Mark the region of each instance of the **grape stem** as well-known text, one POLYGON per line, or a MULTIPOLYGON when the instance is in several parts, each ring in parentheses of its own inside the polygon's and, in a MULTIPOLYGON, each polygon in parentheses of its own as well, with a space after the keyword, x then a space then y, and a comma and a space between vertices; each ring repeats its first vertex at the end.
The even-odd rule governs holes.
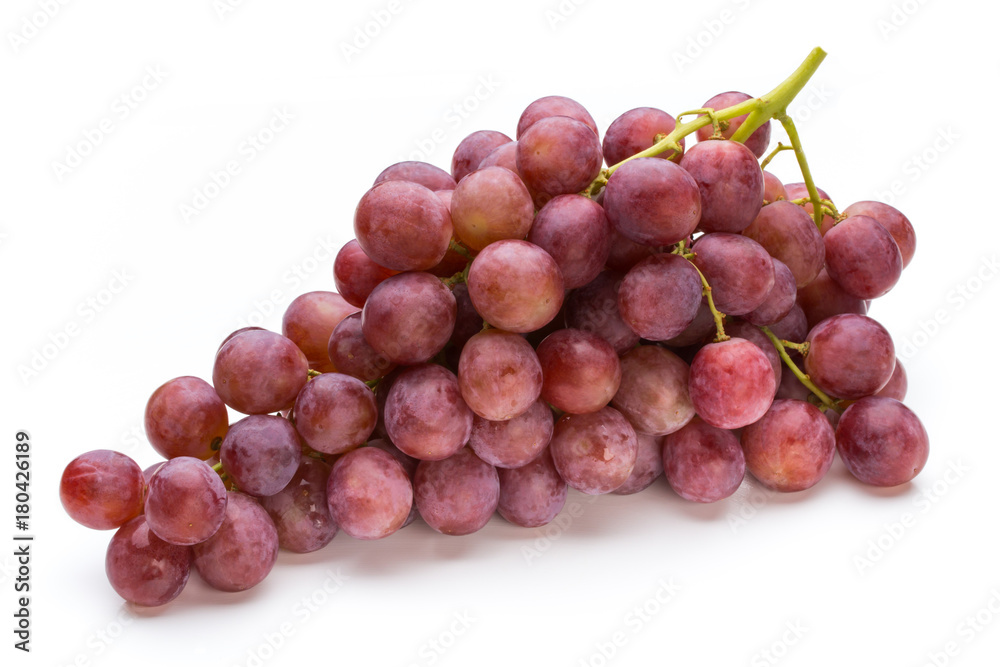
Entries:
MULTIPOLYGON (((838 210, 832 201, 825 199, 820 199, 821 207, 825 215, 830 215, 839 221, 843 219, 844 217, 838 210)), ((810 198, 804 197, 799 199, 792 200, 789 202, 801 206, 807 203, 813 203, 810 198)))
MULTIPOLYGON (((779 339, 767 326, 759 327, 765 335, 769 338, 786 366, 790 369, 800 382, 822 402, 826 409, 837 409, 836 403, 813 383, 807 374, 803 373, 802 371, 789 356, 786 347, 790 347, 802 351, 802 346, 779 339)), ((806 347, 804 353, 808 351, 808 344, 802 344, 806 347)))
POLYGON ((703 273, 698 268, 691 259, 696 255, 693 253, 683 253, 682 251, 681 256, 688 260, 691 265, 697 271, 703 286, 703 295, 706 297, 709 308, 713 316, 717 332, 714 342, 723 342, 731 338, 725 333, 724 326, 725 314, 720 312, 715 305, 711 287, 703 273))
POLYGON ((308 378, 311 379, 316 377, 323 374, 323 373, 314 369, 308 369, 307 374, 308 378))
POLYGON ((474 259, 475 256, 471 250, 453 238, 449 241, 449 249, 470 260, 474 259))
POLYGON ((779 142, 776 147, 763 159, 760 166, 763 171, 766 168, 778 153, 788 150, 793 150, 793 147, 779 142))
POLYGON ((791 117, 783 112, 775 118, 781 123, 787 134, 794 150, 809 196, 814 208, 813 217, 818 228, 822 226, 823 214, 821 199, 813 179, 797 130, 791 117))

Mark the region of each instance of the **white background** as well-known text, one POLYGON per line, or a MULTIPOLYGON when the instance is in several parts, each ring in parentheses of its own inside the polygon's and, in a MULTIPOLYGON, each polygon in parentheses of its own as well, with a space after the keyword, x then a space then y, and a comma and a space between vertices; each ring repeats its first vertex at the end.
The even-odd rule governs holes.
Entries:
MULTIPOLYGON (((65 2, 47 19, 33 0, 6 0, 1 14, 0 274, 3 319, 1 534, 8 545, 13 528, 13 439, 17 428, 30 431, 33 447, 32 654, 12 649, 13 548, 1 547, 3 664, 62 665, 200 664, 489 665, 925 665, 988 665, 1000 654, 1000 583, 995 484, 1000 458, 993 423, 996 318, 997 53, 995 4, 982 2, 720 0, 685 4, 618 0, 479 3, 439 0, 295 1, 65 2), (249 323, 279 328, 281 312, 299 292, 332 288, 332 254, 352 236, 352 209, 381 168, 417 153, 446 169, 456 143, 477 128, 513 132, 522 107, 543 94, 565 94, 585 104, 603 129, 627 108, 651 104, 677 114, 731 88, 759 95, 781 81, 818 44, 831 54, 792 110, 818 182, 842 208, 857 199, 892 199, 915 223, 918 253, 897 287, 871 310, 893 333, 910 377, 909 403, 931 435, 931 461, 914 483, 884 492, 860 486, 837 461, 828 478, 809 492, 780 496, 747 481, 734 498, 707 508, 681 502, 661 481, 639 496, 589 499, 573 492, 558 527, 520 530, 497 518, 474 537, 443 537, 419 523, 378 544, 341 536, 317 555, 281 554, 271 578, 243 595, 218 593, 193 578, 179 599, 165 608, 137 613, 121 602, 104 579, 103 558, 108 537, 69 521, 56 499, 59 475, 71 457, 94 448, 119 448, 146 465, 156 459, 141 430, 144 403, 157 385, 180 374, 210 378, 213 353, 225 334, 249 323), (196 216, 181 213, 231 160, 241 169, 196 216), (373 16, 392 7, 391 21, 349 58, 344 49, 373 16), (57 167, 103 124, 112 130, 69 172, 57 167), (294 117, 258 151, 247 143, 274 119, 276 110, 294 117)), ((785 180, 798 180, 790 153, 772 165, 785 180)))

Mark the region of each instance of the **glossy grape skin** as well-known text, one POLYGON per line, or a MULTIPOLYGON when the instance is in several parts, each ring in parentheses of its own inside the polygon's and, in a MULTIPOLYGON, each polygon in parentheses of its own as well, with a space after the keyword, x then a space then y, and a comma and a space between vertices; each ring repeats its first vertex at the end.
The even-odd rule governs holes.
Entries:
POLYGON ((361 309, 349 303, 338 293, 326 291, 313 291, 301 295, 294 299, 285 311, 282 320, 282 334, 298 346, 306 357, 310 368, 325 373, 335 370, 328 356, 328 342, 336 326, 347 316, 361 309))
POLYGON ((875 320, 866 316, 853 314, 843 314, 828 318, 814 327, 808 335, 809 351, 805 358, 805 370, 816 385, 825 392, 842 399, 855 399, 875 394, 891 379, 895 362, 895 351, 893 341, 887 330, 875 320))
POLYGON ((192 546, 194 567, 205 582, 217 590, 228 592, 242 591, 256 586, 269 574, 276 562, 279 546, 278 532, 268 513, 251 497, 237 491, 230 491, 224 521, 218 531, 205 541, 192 546))
POLYGON ((618 495, 631 495, 639 492, 649 487, 663 472, 663 460, 662 449, 663 437, 637 433, 637 457, 635 465, 628 479, 611 493, 618 495))
POLYGON ((465 137, 458 145, 453 155, 451 165, 451 174, 457 184, 465 177, 480 168, 480 164, 494 149, 513 141, 510 137, 498 131, 486 130, 479 130, 465 137))
POLYGON ((711 233, 700 237, 693 247, 695 255, 693 261, 711 286, 716 309, 728 315, 742 315, 750 312, 762 304, 774 285, 774 264, 766 249, 748 237, 726 233, 711 233))
MULTIPOLYGON (((785 184, 786 198, 790 200, 808 199, 810 197, 806 184, 801 183, 789 183, 785 184)), ((825 236, 825 234, 837 224, 836 220, 829 214, 824 214, 822 220, 819 230, 821 236, 825 236)), ((801 207, 815 227, 814 216, 814 208, 812 202, 807 200, 801 207)), ((828 193, 821 188, 817 188, 817 192, 821 199, 832 200, 828 193)))
POLYGON ((520 140, 526 131, 537 122, 545 118, 556 116, 563 116, 577 120, 588 127, 597 135, 599 131, 596 123, 591 115, 581 104, 570 98, 555 95, 540 98, 531 103, 522 113, 517 124, 516 137, 520 140))
POLYGON ((916 245, 916 238, 914 228, 906 216, 890 205, 874 201, 860 201, 849 206, 841 212, 848 217, 860 215, 871 217, 890 233, 900 250, 903 269, 910 263, 915 253, 916 245))
POLYGON ((218 474, 203 461, 189 457, 177 457, 166 462, 154 473, 150 480, 145 508, 145 515, 151 530, 164 541, 180 545, 192 545, 203 541, 215 534, 225 519, 227 499, 226 490, 218 474))
POLYGON ((189 578, 191 563, 191 547, 171 544, 160 539, 150 530, 144 516, 138 516, 121 526, 110 541, 106 554, 105 569, 109 582, 116 592, 127 601, 140 606, 152 607, 164 605, 177 597, 185 586, 189 578))
POLYGON ((67 465, 61 477, 59 491, 62 505, 71 518, 84 526, 97 530, 107 530, 117 528, 143 513, 145 482, 142 470, 135 461, 125 454, 109 450, 95 450, 79 455, 67 465))
POLYGON ((431 364, 423 364, 403 369, 393 382, 388 394, 384 410, 385 427, 391 441, 405 454, 423 460, 439 460, 449 457, 463 447, 468 440, 472 429, 473 413, 462 397, 458 380, 452 373, 443 367, 431 364))
POLYGON ((327 494, 330 514, 341 530, 354 538, 368 540, 381 539, 390 535, 402 527, 410 514, 413 502, 414 492, 409 476, 400 463, 392 454, 376 447, 365 447, 345 454, 334 464, 328 481, 327 494))
MULTIPOLYGON (((757 129, 746 139, 745 144, 757 158, 761 158, 765 153, 769 145, 771 131, 770 120, 757 129)), ((701 108, 708 108, 719 111, 751 99, 750 95, 734 91, 729 91, 715 96, 706 101, 701 108)), ((749 114, 744 114, 728 121, 728 128, 722 132, 723 138, 728 139, 732 137, 746 119, 749 114)), ((706 141, 711 137, 714 131, 714 127, 710 124, 697 130, 698 141, 706 141)))
POLYGON ((904 401, 908 388, 908 381, 906 373, 901 361, 897 358, 895 362, 894 370, 890 379, 875 395, 882 397, 891 398, 900 401, 904 401))
POLYGON ((603 155, 597 133, 582 122, 566 116, 551 116, 534 122, 518 139, 516 153, 517 171, 528 188, 533 192, 536 206, 542 206, 553 197, 563 194, 579 193, 588 187, 599 174, 603 163, 603 155))
POLYGON ((805 314, 809 327, 812 328, 820 322, 835 315, 850 313, 861 315, 867 314, 867 306, 864 300, 851 295, 844 291, 837 282, 831 279, 825 268, 811 282, 798 290, 797 297, 797 302, 805 314))
POLYGON ((823 239, 809 215, 800 207, 787 201, 778 201, 763 207, 750 226, 743 231, 744 235, 758 242, 770 255, 786 264, 795 277, 797 286, 801 288, 811 282, 823 268, 825 259, 825 248, 823 239))
POLYGON ((428 163, 419 161, 405 161, 391 165, 381 172, 376 179, 372 186, 388 181, 400 181, 416 183, 433 191, 454 189, 457 181, 446 171, 428 163))
POLYGON ((695 416, 695 410, 688 391, 689 367, 680 357, 665 348, 652 345, 639 345, 621 357, 622 377, 620 387, 611 403, 633 426, 637 432, 658 436, 666 435, 681 428, 695 416))
POLYGON ((765 353, 755 344, 745 339, 731 338, 726 341, 707 345, 697 352, 691 364, 689 387, 689 393, 697 414, 706 422, 719 428, 735 429, 743 427, 756 421, 763 416, 771 404, 776 388, 775 372, 765 353))
POLYGON ((588 198, 577 194, 559 195, 549 201, 536 215, 528 233, 527 241, 541 247, 554 259, 562 275, 565 289, 573 289, 587 284, 599 274, 608 258, 611 246, 611 229, 603 208, 588 198))
POLYGON ((260 499, 260 504, 273 521, 278 534, 279 547, 295 553, 309 553, 319 550, 332 541, 338 531, 338 527, 331 517, 327 501, 326 490, 331 467, 322 460, 302 455, 297 469, 293 477, 281 491, 260 499))
POLYGON ((621 369, 618 357, 611 345, 595 334, 576 329, 568 328, 553 332, 540 343, 536 351, 543 372, 542 399, 560 411, 577 414, 593 412, 607 405, 617 392, 621 379, 621 369))
POLYGON ((278 412, 290 408, 307 380, 308 362, 306 357, 292 341, 285 337, 269 331, 246 331, 234 337, 222 347, 216 357, 213 372, 213 384, 220 398, 233 409, 246 414, 262 414, 278 412))
POLYGON ((703 286, 698 272, 692 264, 681 256, 668 253, 660 253, 647 258, 634 266, 624 277, 618 295, 618 304, 622 320, 642 338, 655 341, 668 340, 680 334, 694 321, 702 301, 703 286))
POLYGON ((335 371, 354 377, 365 383, 382 377, 393 370, 397 366, 371 347, 363 333, 362 315, 359 311, 348 316, 338 324, 331 335, 328 345, 328 354, 335 371))
POLYGON ((469 339, 462 351, 458 366, 458 383, 464 400, 471 410, 481 417, 493 421, 505 421, 523 413, 530 408, 540 396, 543 384, 543 370, 536 352, 526 340, 517 334, 496 329, 487 329, 469 339))
POLYGON ((377 406, 374 394, 361 380, 339 373, 328 373, 312 378, 300 393, 295 404, 295 428, 311 449, 327 454, 339 454, 361 446, 373 432, 377 421, 377 406))
POLYGON ((841 416, 836 432, 837 450, 851 474, 864 483, 884 487, 896 486, 910 481, 922 470, 929 456, 929 437, 919 419, 909 408, 892 398, 874 396, 861 399, 847 408, 841 416))
POLYGON ((849 294, 860 299, 874 299, 887 293, 899 280, 902 270, 902 260, 899 248, 891 234, 874 219, 867 216, 856 215, 841 221, 824 236, 826 252, 826 267, 830 277, 849 294))
POLYGON ((783 184, 778 177, 764 169, 763 173, 764 191, 763 197, 766 204, 772 203, 779 200, 788 200, 787 193, 783 184))
POLYGON ((697 183, 685 170, 672 162, 655 158, 637 158, 624 164, 612 174, 605 189, 603 205, 608 219, 618 232, 637 243, 654 246, 674 244, 691 235, 698 225, 702 211, 701 197, 697 183))
POLYGON ((797 303, 784 318, 768 327, 778 338, 792 342, 799 343, 804 342, 809 331, 809 327, 806 316, 801 307, 797 303))
POLYGON ((415 183, 404 181, 387 181, 371 188, 358 203, 354 218, 354 232, 363 251, 377 264, 391 270, 400 271, 422 271, 432 268, 443 259, 451 241, 453 230, 450 213, 447 206, 433 191, 415 183))
POLYGON ((766 356, 774 372, 776 385, 781 383, 783 363, 778 352, 769 338, 757 327, 742 319, 735 319, 726 323, 725 328, 728 335, 734 338, 741 338, 749 341, 757 346, 766 356))
POLYGON ((230 333, 222 342, 217 349, 216 354, 233 338, 249 331, 267 331, 264 328, 255 326, 250 326, 248 327, 244 327, 230 333))
POLYGON ((521 414, 506 421, 491 421, 475 416, 468 444, 483 461, 498 468, 517 468, 525 465, 536 458, 549 443, 553 434, 554 419, 551 409, 544 401, 538 400, 521 414))
POLYGON ((744 478, 746 469, 744 453, 737 438, 731 431, 715 427, 696 418, 681 429, 665 437, 663 441, 663 463, 665 475, 670 485, 679 496, 692 502, 707 503, 716 502, 732 495, 738 489, 744 478))
POLYGON ((451 291, 437 278, 429 273, 415 272, 399 274, 384 281, 373 290, 362 312, 362 328, 365 338, 374 350, 393 363, 409 365, 428 361, 445 347, 453 331, 458 306, 451 291))
POLYGON ((362 307, 373 289, 380 283, 398 272, 388 269, 377 264, 368 257, 356 239, 351 239, 338 253, 334 262, 333 272, 336 288, 339 293, 346 302, 358 308, 362 307))
POLYGON ((517 141, 507 143, 496 148, 484 157, 477 168, 482 169, 491 166, 500 166, 518 174, 516 158, 517 148, 517 141))
POLYGON ((470 267, 467 283, 470 297, 475 308, 491 326, 507 331, 526 333, 539 329, 553 320, 562 307, 564 296, 564 284, 558 266, 549 254, 534 244, 519 240, 501 240, 489 245, 476 256, 470 267))
POLYGON ((756 308, 742 317, 755 326, 765 326, 773 324, 786 317, 796 304, 797 291, 795 277, 787 266, 779 260, 772 258, 775 278, 774 285, 763 302, 756 308))
POLYGON ((557 421, 550 447, 554 463, 560 475, 570 487, 589 495, 606 494, 622 486, 628 479, 634 467, 638 454, 638 443, 634 429, 621 413, 609 406, 598 411, 581 415, 566 414, 557 421))
POLYGON ((295 428, 288 420, 272 415, 251 415, 233 424, 221 446, 220 457, 225 472, 233 479, 240 490, 254 496, 267 496, 277 493, 289 483, 298 468, 301 448, 295 428))
POLYGON ((640 336, 623 320, 619 307, 619 297, 623 276, 610 271, 604 271, 588 284, 572 291, 566 301, 565 318, 566 326, 594 333, 609 342, 618 354, 622 354, 639 342, 640 336))
POLYGON ((172 379, 155 390, 146 405, 144 420, 145 433, 150 443, 157 452, 166 459, 184 455, 207 460, 214 454, 213 445, 217 446, 228 430, 228 415, 225 405, 212 386, 200 378, 185 376, 172 379))
MULTIPOLYGON (((606 131, 602 146, 605 159, 608 165, 615 165, 632 156, 653 146, 656 142, 657 135, 667 135, 675 129, 676 122, 673 116, 659 109, 648 107, 639 107, 625 112, 613 121, 606 131)), ((678 142, 681 148, 680 155, 673 150, 661 152, 657 157, 678 162, 683 154, 685 143, 682 137, 678 142)))
POLYGON ((524 239, 532 225, 534 210, 532 196, 517 174, 503 167, 494 166, 483 168, 471 173, 456 187, 451 200, 451 215, 456 237, 469 248, 476 251, 481 250, 491 243, 503 239, 524 239))
POLYGON ((538 527, 550 523, 558 514, 564 506, 568 493, 568 486, 556 470, 550 451, 546 448, 539 456, 519 468, 505 469, 498 469, 500 491, 499 495, 498 510, 502 517, 512 524, 524 527, 538 527))
POLYGON ((832 464, 836 446, 833 429, 827 419, 819 409, 804 401, 779 399, 775 401, 765 415, 759 420, 743 429, 741 440, 748 470, 767 488, 782 492, 801 491, 812 487, 824 477, 832 464))
POLYGON ((499 477, 496 468, 480 460, 470 448, 465 447, 446 459, 438 461, 423 461, 418 465, 414 481, 416 503, 420 515, 431 528, 440 533, 448 535, 466 535, 477 531, 486 525, 498 505, 500 493, 499 477))
POLYGON ((698 185, 701 197, 701 215, 699 227, 702 231, 739 233, 752 223, 762 207, 764 190, 763 173, 753 153, 743 144, 725 140, 702 141, 687 151, 680 163, 681 167, 690 174, 698 185))

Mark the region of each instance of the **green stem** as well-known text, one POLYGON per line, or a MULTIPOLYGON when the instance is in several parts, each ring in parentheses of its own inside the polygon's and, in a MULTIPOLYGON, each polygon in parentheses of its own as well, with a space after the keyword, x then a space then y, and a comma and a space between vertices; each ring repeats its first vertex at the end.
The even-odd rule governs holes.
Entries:
POLYGON ((776 117, 787 133, 795 153, 809 196, 814 208, 813 215, 814 221, 818 228, 822 226, 823 215, 821 199, 812 177, 803 148, 793 121, 790 117, 783 113, 776 117))
POLYGON ((703 273, 700 270, 691 260, 694 255, 693 253, 689 255, 683 253, 681 256, 688 260, 692 267, 694 267, 700 277, 703 287, 703 295, 707 298, 707 302, 715 322, 717 333, 715 338, 715 342, 723 342, 731 338, 725 333, 724 326, 724 322, 725 314, 720 312, 715 305, 711 287, 703 273))
POLYGON ((474 259, 475 255, 472 251, 456 240, 453 237, 449 243, 449 249, 470 260, 474 259))
POLYGON ((760 165, 762 171, 764 170, 776 156, 780 152, 793 149, 793 147, 779 142, 775 148, 764 158, 760 165))
POLYGON ((223 471, 223 466, 221 461, 219 461, 219 462, 213 465, 212 468, 213 470, 221 475, 224 474, 223 471))
POLYGON ((307 373, 309 379, 310 378, 311 379, 320 375, 322 375, 322 372, 313 369, 309 369, 307 373))
POLYGON ((813 383, 807 374, 803 373, 790 357, 786 349, 785 341, 781 341, 767 326, 759 327, 763 332, 769 338, 785 364, 795 375, 804 386, 808 389, 829 409, 837 409, 836 403, 813 383))

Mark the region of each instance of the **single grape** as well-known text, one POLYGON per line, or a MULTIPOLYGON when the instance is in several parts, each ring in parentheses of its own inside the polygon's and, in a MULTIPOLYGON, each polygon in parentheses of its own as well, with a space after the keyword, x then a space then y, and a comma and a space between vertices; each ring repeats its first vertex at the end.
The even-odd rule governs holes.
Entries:
POLYGON ((410 514, 414 496, 413 488, 409 477, 397 459, 385 451, 372 447, 365 447, 345 454, 335 463, 329 478, 327 492, 330 514, 341 530, 355 538, 369 540, 384 538, 400 529, 410 514))
POLYGON ((216 472, 203 461, 189 457, 176 457, 162 464, 150 479, 145 509, 145 516, 151 530, 162 540, 179 545, 192 545, 204 541, 216 533, 226 516, 227 495, 225 487, 216 472))
POLYGON ((796 286, 796 279, 788 267, 780 260, 772 258, 775 278, 774 285, 763 302, 756 308, 742 317, 755 326, 765 326, 773 324, 781 320, 788 315, 796 304, 797 291, 796 286))
POLYGON ((377 185, 386 181, 404 181, 419 184, 433 191, 453 189, 457 186, 455 179, 447 172, 429 163, 417 161, 405 161, 394 164, 382 171, 376 179, 373 185, 377 185))
POLYGON ((695 319, 702 301, 703 286, 698 272, 692 263, 680 256, 669 253, 660 253, 647 258, 634 266, 624 277, 618 295, 618 304, 621 317, 628 326, 642 338, 655 341, 668 340, 682 333, 695 319))
POLYGON ((142 470, 135 461, 125 454, 109 450, 95 450, 80 455, 71 461, 65 468, 61 478, 59 492, 62 505, 71 518, 90 529, 103 530, 117 528, 143 513, 145 486, 145 481, 142 470))
POLYGON ((649 487, 663 472, 663 460, 662 449, 663 437, 637 433, 637 456, 636 463, 628 479, 619 487, 611 492, 616 495, 631 495, 639 492, 649 487))
POLYGON ((463 447, 468 440, 472 429, 473 413, 462 397, 457 378, 445 368, 430 363, 405 368, 395 378, 388 393, 384 410, 385 427, 391 441, 404 453, 422 460, 439 460, 449 457, 463 447))
POLYGON ((532 225, 534 210, 531 194, 516 173, 499 166, 492 166, 470 173, 455 189, 451 202, 451 215, 456 237, 467 246, 477 252, 491 243, 503 239, 524 239, 532 225))
POLYGON ((542 453, 530 462, 520 467, 516 468, 498 470, 500 492, 499 497, 498 510, 502 517, 511 523, 524 527, 538 527, 550 523, 558 514, 564 506, 568 493, 568 486, 556 470, 550 451, 546 448, 542 453))
POLYGON ((699 227, 702 231, 739 233, 751 224, 762 208, 764 190, 763 173, 753 153, 743 144, 725 140, 700 142, 686 152, 680 164, 693 178, 698 185, 701 197, 701 216, 699 227))
POLYGON ((800 343, 804 342, 809 332, 809 327, 806 316, 801 307, 796 303, 786 316, 777 322, 769 326, 770 330, 780 339, 786 340, 791 342, 800 343))
POLYGON ((457 309, 456 301, 452 293, 437 277, 425 272, 402 273, 384 281, 373 290, 362 312, 362 328, 365 338, 373 349, 393 363, 408 365, 428 361, 444 348, 453 333, 457 309))
POLYGON ((864 300, 847 293, 837 282, 832 279, 825 268, 810 283, 800 288, 797 294, 797 302, 805 314, 809 328, 834 315, 850 313, 861 315, 867 314, 867 306, 864 300))
POLYGON ((899 280, 902 269, 902 260, 899 248, 891 234, 874 219, 867 216, 855 215, 840 222, 825 235, 826 265, 829 276, 849 294, 860 299, 872 299, 886 294, 899 280))
POLYGON ((519 174, 517 167, 516 157, 517 149, 517 142, 514 141, 498 147, 485 156, 478 166, 481 169, 491 166, 500 166, 506 168, 515 173, 519 174))
POLYGON ((251 331, 267 331, 261 327, 250 326, 241 328, 229 334, 222 342, 217 349, 216 354, 233 338, 246 332, 251 331))
POLYGON ((587 188, 600 173, 603 161, 601 146, 597 133, 590 127, 575 119, 565 116, 553 116, 540 119, 518 136, 516 153, 517 171, 534 196, 536 205, 541 206, 556 195, 578 193, 587 188))
POLYGON ((240 412, 247 414, 264 414, 282 411, 292 406, 298 393, 307 381, 308 362, 306 357, 292 341, 285 337, 269 331, 260 330, 246 332, 232 338, 221 348, 216 357, 213 372, 213 383, 218 394, 227 405, 240 412))
POLYGON ((460 182, 465 176, 477 170, 481 162, 495 149, 513 141, 510 137, 500 132, 488 130, 479 130, 467 136, 459 143, 452 157, 451 173, 456 183, 460 182))
POLYGON ((342 373, 358 379, 365 383, 381 378, 394 369, 396 365, 383 355, 377 352, 368 342, 363 335, 362 315, 359 311, 348 316, 338 324, 331 335, 328 345, 328 354, 336 372, 342 373))
POLYGON ((534 402, 524 413, 505 421, 491 421, 475 416, 469 441, 469 445, 482 460, 499 468, 518 468, 535 459, 549 443, 553 434, 554 420, 550 407, 542 400, 534 402))
POLYGON ((626 273, 637 264, 648 257, 661 251, 661 248, 646 245, 635 242, 623 235, 611 225, 610 230, 610 250, 606 264, 609 269, 621 273, 626 273))
POLYGON ((438 461, 423 461, 418 465, 414 483, 415 495, 418 511, 427 524, 437 532, 448 535, 465 535, 475 532, 484 527, 498 506, 500 491, 499 477, 496 468, 480 460, 470 448, 465 447, 446 459, 438 461))
POLYGON ((726 341, 707 345, 697 352, 691 364, 689 386, 689 393, 697 414, 706 422, 719 428, 735 429, 743 427, 756 421, 763 416, 771 404, 776 388, 775 372, 765 353, 754 343, 742 338, 731 338, 726 341))
POLYGON ((539 398, 543 384, 543 371, 536 352, 526 340, 517 334, 496 329, 487 329, 469 339, 462 351, 458 366, 458 382, 464 402, 480 417, 493 421, 505 421, 523 413, 539 398))
MULTIPOLYGON (((375 439, 368 442, 366 446, 376 448, 391 454, 400 464, 403 468, 411 482, 412 487, 415 476, 419 460, 404 453, 389 441, 384 439, 375 439)), ((412 523, 418 515, 415 498, 414 496, 409 514, 404 522, 402 527, 406 527, 412 523)))
MULTIPOLYGON (((158 461, 153 464, 143 469, 143 474, 144 482, 147 488, 150 480, 152 476, 159 468, 166 461, 158 461)), ((213 459, 209 459, 210 462, 213 459)), ((214 465, 212 462, 210 465, 214 465)), ((144 493, 145 495, 145 488, 144 493)), ((144 513, 144 506, 143 511, 144 513)))
POLYGON ((611 175, 605 188, 604 206, 608 219, 618 232, 637 243, 648 245, 670 245, 678 242, 692 234, 698 225, 702 211, 701 196, 696 181, 682 168, 670 161, 654 158, 638 158, 626 162, 611 175))
POLYGON ((597 411, 607 405, 617 392, 621 381, 621 369, 618 357, 611 345, 595 334, 576 329, 569 328, 558 330, 545 338, 537 348, 537 356, 542 368, 543 378, 541 398, 562 412, 578 414, 597 411))
POLYGON ((919 419, 909 408, 892 398, 874 396, 861 399, 847 408, 841 416, 836 432, 837 449, 851 474, 864 483, 884 487, 896 486, 908 482, 922 470, 929 456, 929 441, 927 433, 919 419))
POLYGON ((338 528, 330 514, 327 501, 326 490, 331 467, 322 460, 302 455, 295 474, 285 487, 277 493, 260 499, 260 504, 271 518, 276 528, 280 547, 296 553, 308 553, 316 551, 327 545, 336 535, 338 528))
POLYGON ((501 240, 489 245, 478 254, 471 264, 467 282, 470 297, 475 308, 490 325, 502 330, 523 333, 537 330, 552 321, 561 309, 564 297, 563 279, 557 264, 549 254, 534 244, 519 240, 501 240))
POLYGON ((358 307, 350 304, 338 293, 326 291, 313 291, 301 295, 294 299, 285 311, 282 321, 282 334, 298 346, 306 357, 310 368, 324 373, 336 370, 328 357, 328 343, 334 329, 346 316, 359 311, 358 307))
MULTIPOLYGON (((626 112, 614 120, 608 128, 602 144, 604 156, 608 165, 615 165, 636 154, 653 146, 658 135, 667 135, 675 129, 676 122, 673 116, 659 109, 648 107, 639 107, 626 112)), ((680 154, 676 154, 673 150, 665 151, 656 156, 662 159, 669 159, 677 163, 683 154, 685 143, 682 137, 678 142, 681 148, 680 154)))
POLYGON ((634 468, 638 453, 638 444, 634 429, 620 412, 609 406, 598 411, 581 415, 566 414, 557 421, 550 447, 554 463, 561 477, 573 488, 590 495, 597 495, 611 492, 624 484, 634 468))
POLYGON ((767 488, 783 492, 801 491, 812 487, 823 478, 831 466, 835 451, 835 439, 832 427, 821 411, 805 401, 780 399, 775 401, 761 419, 743 429, 741 440, 748 470, 767 488))
POLYGON ((696 418, 679 430, 665 437, 663 441, 663 463, 665 475, 670 485, 678 495, 687 500, 702 503, 711 503, 729 497, 738 489, 744 478, 746 469, 744 453, 737 438, 731 431, 713 426, 700 419, 696 418))
MULTIPOLYGON (((753 132, 745 141, 745 145, 758 158, 762 157, 766 152, 770 142, 771 127, 768 121, 753 132)), ((715 96, 706 101, 701 107, 719 111, 753 98, 749 94, 733 91, 729 91, 715 96)), ((748 113, 729 120, 727 129, 722 132, 722 138, 727 139, 731 138, 747 118, 748 113)), ((714 131, 714 127, 710 124, 697 130, 698 141, 705 141, 711 138, 714 131)))
POLYGON ((333 272, 336 288, 345 301, 358 308, 362 307, 373 289, 380 283, 398 272, 388 269, 377 264, 368 257, 356 239, 351 239, 338 253, 334 262, 333 272))
POLYGON ((432 268, 443 259, 451 241, 453 230, 449 209, 434 192, 421 185, 411 182, 390 180, 375 186, 363 196, 357 207, 354 218, 354 231, 361 248, 378 265, 396 271, 422 271, 432 268))
POLYGON ((622 354, 639 342, 639 335, 623 320, 619 307, 619 297, 623 276, 611 271, 604 271, 588 284, 571 292, 566 301, 565 323, 567 327, 578 329, 594 333, 610 343, 618 354, 622 354))
POLYGON ((906 216, 890 205, 874 201, 859 201, 847 207, 841 214, 849 217, 861 215, 873 218, 892 235, 900 250, 903 269, 909 264, 913 257, 916 247, 916 236, 912 225, 906 216))
POLYGON ((326 373, 312 379, 300 393, 295 404, 295 428, 309 446, 314 450, 328 454, 340 454, 362 445, 373 432, 377 419, 377 407, 374 393, 359 379, 339 373, 326 373))
POLYGON ((815 384, 822 390, 842 399, 855 399, 874 394, 887 384, 892 375, 895 362, 895 350, 891 336, 883 326, 873 319, 866 316, 853 314, 843 314, 831 317, 817 324, 810 332, 807 338, 809 349, 805 359, 805 370, 815 384))
POLYGON ((763 171, 764 187, 764 204, 768 204, 780 200, 787 200, 788 198, 785 188, 780 179, 773 174, 765 170, 763 171))
POLYGON ((661 436, 678 430, 694 417, 695 410, 688 391, 689 367, 680 357, 665 348, 652 345, 639 345, 621 357, 622 377, 620 387, 611 404, 625 416, 639 433, 661 436))
POLYGON ((786 264, 795 277, 796 283, 800 288, 810 283, 822 270, 825 259, 825 250, 823 239, 809 215, 800 207, 787 201, 778 201, 763 207, 750 226, 743 231, 744 235, 758 242, 770 255, 786 264))
POLYGON ((555 260, 563 277, 565 289, 573 289, 589 283, 601 272, 608 258, 611 246, 611 231, 609 223, 602 207, 589 198, 576 194, 567 194, 555 197, 544 206, 535 217, 527 237, 528 241, 542 248, 555 260))
POLYGON ((190 547, 171 544, 159 539, 149 528, 144 516, 138 516, 121 526, 110 541, 106 554, 105 567, 108 579, 115 591, 127 601, 137 605, 151 607, 164 605, 177 597, 186 585, 190 574, 191 556, 190 547))
POLYGON ((146 436, 155 450, 164 457, 189 456, 205 460, 212 456, 228 430, 228 416, 225 405, 212 386, 199 378, 186 376, 170 380, 155 390, 146 405, 144 423, 146 436))
POLYGON ((221 446, 220 457, 225 472, 233 479, 240 490, 254 496, 268 496, 277 493, 287 485, 298 469, 301 449, 295 428, 288 420, 272 415, 251 415, 233 424, 221 446))
POLYGON ((230 491, 225 513, 225 519, 218 531, 205 541, 192 546, 194 566, 204 581, 214 588, 228 592, 244 591, 257 585, 269 574, 277 559, 279 540, 277 529, 267 512, 252 497, 236 491, 230 491))
MULTIPOLYGON (((770 363, 775 375, 776 387, 781 381, 783 363, 778 352, 769 338, 757 327, 742 319, 735 319, 725 324, 726 333, 732 337, 745 339, 755 344, 765 355, 770 363)), ((784 340, 792 340, 785 337, 784 340)))
POLYGON ((534 101, 523 111, 517 125, 516 135, 519 140, 529 128, 542 119, 555 116, 563 116, 572 118, 586 125, 597 135, 599 131, 595 121, 586 109, 579 103, 569 98, 560 96, 547 96, 534 101))
POLYGON ((908 381, 906 373, 901 361, 897 357, 892 375, 888 383, 881 388, 875 395, 881 397, 892 398, 899 401, 904 401, 908 387, 908 381))
POLYGON ((741 315, 751 312, 765 301, 775 282, 774 265, 766 249, 748 237, 726 233, 711 233, 700 237, 693 247, 695 255, 693 261, 711 286, 715 304, 718 310, 728 315, 741 315))

